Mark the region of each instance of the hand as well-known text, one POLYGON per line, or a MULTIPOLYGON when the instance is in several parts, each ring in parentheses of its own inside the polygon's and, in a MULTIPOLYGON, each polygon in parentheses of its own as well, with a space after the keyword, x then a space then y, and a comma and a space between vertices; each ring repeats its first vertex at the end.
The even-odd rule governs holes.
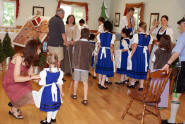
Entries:
POLYGON ((40 76, 38 75, 33 75, 29 78, 31 78, 31 80, 36 80, 40 79, 40 76))
POLYGON ((70 41, 70 45, 73 45, 74 43, 74 41, 70 41))
POLYGON ((158 27, 160 23, 159 21, 156 21, 154 25, 156 27, 158 27))
POLYGON ((70 47, 69 46, 68 42, 64 42, 64 44, 66 47, 70 47))
POLYGON ((62 97, 64 97, 64 93, 61 93, 62 97))
POLYGON ((165 64, 163 68, 162 69, 162 70, 166 70, 168 74, 169 70, 169 65, 167 64, 165 64))

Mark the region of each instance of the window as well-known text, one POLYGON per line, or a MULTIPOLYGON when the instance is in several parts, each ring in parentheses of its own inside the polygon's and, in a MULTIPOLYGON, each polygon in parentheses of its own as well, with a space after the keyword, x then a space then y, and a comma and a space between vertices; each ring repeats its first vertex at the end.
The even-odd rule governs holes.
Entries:
POLYGON ((63 4, 59 7, 62 8, 63 8, 65 12, 64 22, 66 22, 67 18, 70 14, 73 14, 75 17, 76 24, 80 25, 78 24, 80 23, 78 23, 80 19, 84 19, 85 21, 85 7, 82 7, 74 5, 63 5, 63 4))
POLYGON ((10 27, 15 26, 16 14, 16 2, 10 1, 12 2, 7 1, 4 1, 0 2, 1 5, 3 10, 1 12, 0 10, 0 14, 3 16, 0 17, 1 21, 0 20, 0 25, 7 27, 10 27))

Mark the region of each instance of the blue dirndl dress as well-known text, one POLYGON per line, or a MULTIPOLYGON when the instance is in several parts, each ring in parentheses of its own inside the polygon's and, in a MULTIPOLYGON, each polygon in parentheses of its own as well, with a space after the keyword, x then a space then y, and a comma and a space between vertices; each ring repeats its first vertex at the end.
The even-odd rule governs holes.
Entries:
POLYGON ((50 71, 45 69, 40 73, 41 79, 39 83, 39 85, 40 85, 44 86, 38 91, 40 92, 34 91, 32 91, 34 101, 36 106, 42 111, 47 112, 59 110, 60 107, 62 102, 60 90, 58 86, 58 84, 63 84, 62 77, 63 79, 63 72, 61 71, 54 72, 50 72, 50 71))
MULTIPOLYGON (((127 68, 127 63, 128 55, 128 51, 124 51, 126 52, 122 52, 121 55, 121 67, 119 68, 117 68, 117 73, 120 74, 127 74, 128 73, 127 68)), ((128 46, 127 48, 129 51, 129 47, 130 41, 129 39, 123 39, 120 41, 120 49, 122 50, 123 49, 127 49, 125 48, 124 47, 122 43, 123 41, 124 40, 126 41, 128 46)))
POLYGON ((135 53, 134 52, 133 56, 131 60, 132 64, 132 69, 128 71, 127 77, 128 76, 135 79, 146 79, 148 68, 149 70, 149 55, 148 46, 151 40, 150 34, 149 36, 148 34, 146 38, 145 35, 147 34, 142 34, 138 33, 140 34, 135 34, 138 35, 138 43, 135 53))
POLYGON ((100 37, 100 42, 101 46, 99 50, 97 64, 96 62, 95 72, 99 74, 106 75, 108 77, 113 77, 114 73, 114 69, 113 62, 111 58, 111 53, 110 49, 111 43, 113 36, 114 35, 108 32, 104 32, 106 33, 101 33, 99 39, 100 37))

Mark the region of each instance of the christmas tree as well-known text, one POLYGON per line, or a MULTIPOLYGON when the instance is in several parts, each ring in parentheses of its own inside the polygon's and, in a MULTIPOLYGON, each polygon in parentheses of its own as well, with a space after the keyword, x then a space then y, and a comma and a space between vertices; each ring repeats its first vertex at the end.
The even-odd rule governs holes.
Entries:
POLYGON ((2 63, 4 61, 5 57, 5 55, 3 51, 3 45, 1 41, 1 38, 0 40, 0 63, 2 63))
POLYGON ((15 52, 12 46, 11 45, 11 40, 7 32, 6 34, 3 41, 3 50, 6 57, 12 57, 13 56, 15 52))
POLYGON ((35 66, 40 66, 40 67, 45 65, 46 63, 46 57, 42 51, 39 56, 39 60, 35 63, 35 66))
POLYGON ((108 19, 108 15, 106 9, 107 11, 107 7, 105 5, 104 0, 101 8, 101 15, 99 16, 104 17, 105 21, 106 20, 108 19))

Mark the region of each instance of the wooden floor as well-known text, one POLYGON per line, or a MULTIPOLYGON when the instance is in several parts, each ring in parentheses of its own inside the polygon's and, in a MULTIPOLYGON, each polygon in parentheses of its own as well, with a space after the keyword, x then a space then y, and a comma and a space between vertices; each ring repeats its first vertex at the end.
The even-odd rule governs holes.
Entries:
MULTIPOLYGON (((64 85, 64 91, 65 95, 63 99, 64 103, 61 107, 57 116, 57 124, 139 124, 139 121, 135 119, 128 115, 126 116, 124 120, 121 120, 121 115, 123 110, 129 101, 129 97, 127 95, 127 90, 126 86, 118 86, 114 84, 111 87, 110 85, 108 90, 101 90, 97 88, 97 80, 92 79, 92 77, 89 78, 89 93, 88 97, 89 101, 89 106, 82 106, 81 102, 83 95, 83 86, 81 82, 78 90, 78 99, 73 101, 70 97, 72 91, 69 87, 72 80, 71 77, 65 77, 67 80, 64 85)), ((9 101, 1 85, 0 86, 0 124, 39 124, 41 120, 46 117, 46 113, 40 111, 33 105, 28 105, 22 108, 23 114, 26 119, 20 120, 15 120, 12 116, 8 115, 9 107, 6 105, 9 101)), ((178 113, 177 121, 182 122, 185 118, 185 97, 183 97, 181 101, 180 110, 178 113)), ((145 119, 145 124, 158 124, 157 118, 153 117, 154 116, 147 115, 145 119)), ((136 102, 133 106, 132 111, 135 113, 140 113, 142 110, 142 104, 136 102)), ((169 107, 168 109, 161 110, 162 119, 167 119, 170 115, 169 107)), ((37 90, 40 88, 36 83, 32 83, 33 85, 33 89, 37 90)), ((3 72, 0 72, 0 82, 2 85, 3 72)), ((114 81, 119 79, 119 75, 117 75, 110 80, 114 81)))

